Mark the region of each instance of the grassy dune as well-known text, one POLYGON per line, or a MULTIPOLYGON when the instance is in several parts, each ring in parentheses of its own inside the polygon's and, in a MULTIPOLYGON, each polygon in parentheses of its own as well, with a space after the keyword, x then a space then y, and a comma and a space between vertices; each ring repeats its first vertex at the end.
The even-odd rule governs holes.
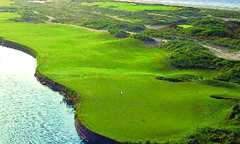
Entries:
POLYGON ((31 47, 38 52, 38 70, 50 78, 77 91, 82 96, 82 100, 81 104, 77 105, 80 109, 77 113, 83 124, 93 131, 120 141, 131 141, 135 142, 148 140, 155 141, 159 141, 171 138, 176 138, 192 131, 197 127, 201 127, 210 125, 214 125, 223 120, 234 102, 212 99, 210 95, 226 93, 237 97, 239 93, 239 87, 232 84, 228 84, 221 86, 221 82, 217 86, 202 82, 195 82, 175 83, 157 80, 154 78, 157 76, 170 76, 180 74, 202 75, 205 78, 211 78, 217 73, 213 71, 193 70, 183 70, 177 69, 168 64, 164 58, 169 54, 161 49, 144 47, 142 42, 130 38, 118 40, 108 33, 101 33, 89 31, 82 29, 60 25, 44 24, 16 23, 7 19, 16 17, 16 14, 4 13, 0 13, 0 35, 6 39, 31 47), (123 95, 118 94, 123 90, 123 95))
POLYGON ((135 11, 152 10, 176 10, 179 8, 175 7, 159 5, 151 5, 147 4, 143 5, 137 5, 132 3, 116 2, 94 2, 92 3, 82 3, 83 6, 98 6, 104 8, 110 8, 124 10, 135 11))

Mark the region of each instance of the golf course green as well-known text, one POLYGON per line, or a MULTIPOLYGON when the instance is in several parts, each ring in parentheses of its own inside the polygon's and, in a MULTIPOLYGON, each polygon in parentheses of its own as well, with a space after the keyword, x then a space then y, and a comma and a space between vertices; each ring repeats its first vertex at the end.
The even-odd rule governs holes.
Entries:
POLYGON ((156 5, 142 5, 142 6, 131 3, 124 3, 108 2, 94 2, 92 3, 83 3, 80 5, 87 6, 97 6, 105 8, 119 9, 122 10, 135 11, 152 10, 164 10, 168 11, 169 10, 174 11, 172 10, 176 10, 179 8, 167 6, 160 5, 162 6, 156 5))
MULTIPOLYGON (((158 47, 145 47, 144 42, 131 38, 119 39, 107 32, 96 32, 70 26, 58 24, 36 24, 32 23, 16 22, 8 20, 20 16, 14 13, 0 12, 0 37, 10 41, 24 45, 36 51, 38 65, 37 70, 47 77, 77 92, 81 98, 81 102, 74 106, 77 108, 76 115, 83 125, 92 131, 120 142, 145 142, 149 140, 153 142, 173 141, 194 131, 197 127, 216 126, 226 118, 235 102, 215 99, 210 97, 212 95, 220 95, 227 94, 234 98, 239 97, 240 85, 225 82, 215 81, 211 79, 219 72, 213 70, 193 69, 180 69, 173 66, 167 62, 166 58, 170 53, 158 47), (189 76, 202 76, 204 80, 177 83, 166 81, 157 80, 156 76, 171 77, 184 77, 184 75, 189 76), (119 94, 121 90, 123 94, 119 94)), ((192 27, 189 25, 181 25, 185 28, 192 27)), ((131 7, 123 6, 126 9, 131 7)), ((139 8, 130 10, 135 11, 139 8)))
POLYGON ((1 0, 0 2, 0 6, 8 7, 12 5, 11 4, 15 3, 13 1, 5 0, 1 0))

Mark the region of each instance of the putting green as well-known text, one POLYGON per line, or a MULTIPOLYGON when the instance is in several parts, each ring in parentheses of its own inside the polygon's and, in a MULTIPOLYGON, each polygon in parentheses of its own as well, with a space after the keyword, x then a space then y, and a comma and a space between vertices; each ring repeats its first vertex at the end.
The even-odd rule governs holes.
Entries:
POLYGON ((7 7, 11 6, 11 4, 15 3, 13 1, 5 0, 1 0, 0 3, 0 7, 7 7))
POLYGON ((186 28, 190 28, 195 26, 189 25, 178 25, 179 27, 186 28))
POLYGON ((124 10, 132 11, 136 11, 153 10, 164 10, 168 11, 177 10, 180 8, 175 7, 160 5, 153 5, 145 4, 143 5, 131 3, 117 2, 95 2, 91 3, 83 3, 80 5, 87 6, 98 6, 104 8, 110 8, 124 10))

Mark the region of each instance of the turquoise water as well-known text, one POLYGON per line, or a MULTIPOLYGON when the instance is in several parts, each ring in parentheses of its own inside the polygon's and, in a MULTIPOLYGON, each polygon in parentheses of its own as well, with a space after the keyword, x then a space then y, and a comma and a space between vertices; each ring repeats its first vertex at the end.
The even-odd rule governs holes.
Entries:
POLYGON ((0 47, 0 144, 77 144, 81 143, 81 139, 77 135, 74 124, 74 109, 64 103, 63 97, 59 93, 55 92, 39 83, 34 76, 36 65, 36 60, 30 56, 26 54, 16 50, 0 47))
POLYGON ((175 3, 183 4, 194 5, 206 6, 221 7, 236 8, 240 8, 240 0, 138 0, 141 1, 149 1, 154 2, 175 3))

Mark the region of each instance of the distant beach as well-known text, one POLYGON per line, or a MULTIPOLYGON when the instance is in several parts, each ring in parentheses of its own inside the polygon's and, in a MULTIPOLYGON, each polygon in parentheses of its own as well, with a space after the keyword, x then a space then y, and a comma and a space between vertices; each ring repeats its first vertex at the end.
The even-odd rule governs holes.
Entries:
POLYGON ((141 3, 158 4, 170 5, 185 6, 198 7, 205 8, 220 9, 231 10, 235 10, 240 11, 240 1, 238 0, 230 0, 232 1, 226 0, 213 0, 210 2, 206 0, 197 0, 199 1, 193 0, 115 0, 117 1, 121 1, 136 2, 141 3))

